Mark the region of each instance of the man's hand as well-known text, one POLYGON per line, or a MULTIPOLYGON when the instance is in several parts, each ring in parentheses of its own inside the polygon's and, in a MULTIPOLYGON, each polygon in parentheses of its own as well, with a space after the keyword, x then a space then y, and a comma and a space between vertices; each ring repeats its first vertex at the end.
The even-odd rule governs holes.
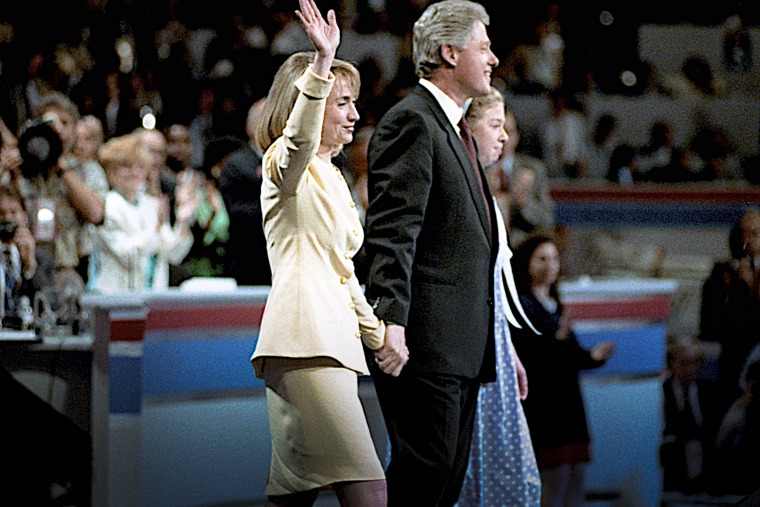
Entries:
POLYGON ((399 375, 404 365, 408 362, 409 356, 409 352, 406 345, 405 332, 405 327, 393 324, 388 324, 386 327, 384 344, 381 348, 374 351, 375 360, 383 372, 396 377, 399 375))

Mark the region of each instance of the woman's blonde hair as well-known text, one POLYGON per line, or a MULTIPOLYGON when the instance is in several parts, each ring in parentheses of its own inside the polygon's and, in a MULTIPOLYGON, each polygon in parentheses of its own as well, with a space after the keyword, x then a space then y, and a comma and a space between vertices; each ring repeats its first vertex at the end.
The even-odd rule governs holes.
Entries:
POLYGON ((139 143, 139 136, 133 132, 122 136, 114 137, 105 142, 98 150, 98 160, 102 166, 107 172, 131 162, 139 160, 140 156, 139 143))
MULTIPOLYGON (((274 141, 282 135, 288 118, 294 106, 299 91, 294 84, 313 62, 315 57, 315 52, 300 52, 292 55, 282 64, 275 75, 268 94, 260 111, 253 120, 253 138, 260 151, 265 152, 274 141)), ((355 66, 343 60, 335 59, 330 69, 336 81, 344 80, 358 96, 360 85, 360 77, 359 72, 355 66)), ((338 153, 343 146, 338 146, 334 151, 334 155, 338 153)))
POLYGON ((472 124, 483 116, 487 110, 495 104, 499 104, 504 108, 504 98, 501 92, 492 86, 490 92, 486 95, 475 97, 472 99, 467 108, 464 116, 466 121, 470 124, 472 124))

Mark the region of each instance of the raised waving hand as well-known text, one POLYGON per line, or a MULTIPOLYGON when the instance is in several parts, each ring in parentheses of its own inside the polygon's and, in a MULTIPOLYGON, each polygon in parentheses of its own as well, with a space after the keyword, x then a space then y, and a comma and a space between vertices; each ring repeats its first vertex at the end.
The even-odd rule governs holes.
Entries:
POLYGON ((296 10, 296 15, 301 21, 307 34, 315 47, 317 54, 312 70, 316 74, 323 77, 327 77, 340 42, 340 30, 337 24, 336 15, 333 9, 328 11, 326 21, 319 10, 314 0, 299 0, 300 10, 296 10))

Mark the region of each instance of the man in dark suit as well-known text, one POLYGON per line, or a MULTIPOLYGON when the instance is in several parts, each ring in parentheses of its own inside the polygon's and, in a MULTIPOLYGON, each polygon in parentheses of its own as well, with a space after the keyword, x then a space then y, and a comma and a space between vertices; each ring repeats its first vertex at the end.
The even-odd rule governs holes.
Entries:
POLYGON ((494 380, 493 321, 493 268, 497 251, 496 228, 491 195, 476 157, 466 149, 467 130, 458 127, 466 99, 490 92, 491 70, 498 64, 485 29, 490 20, 482 5, 464 0, 446 0, 431 4, 414 25, 415 69, 421 82, 380 120, 369 144, 369 204, 366 219, 366 254, 369 268, 366 293, 378 316, 388 324, 383 348, 370 357, 376 388, 393 449, 387 472, 389 505, 450 506, 457 501, 467 465, 475 406, 480 383, 494 380), (398 378, 379 372, 376 362, 389 371, 389 363, 402 368, 398 378))
MULTIPOLYGON (((261 165, 262 155, 251 141, 246 146, 230 155, 221 172, 220 179, 220 191, 229 216, 229 239, 227 243, 224 275, 235 279, 239 285, 271 285, 271 272, 266 249, 266 241, 264 236, 260 197, 261 189, 261 165)), ((247 134, 252 137, 252 122, 255 115, 263 104, 262 98, 250 107, 246 125, 247 134)))
POLYGON ((718 394, 714 381, 699 375, 706 355, 700 341, 679 339, 668 350, 668 375, 663 382, 663 401, 664 423, 660 453, 661 464, 663 468, 663 491, 678 491, 688 494, 702 492, 721 472, 715 469, 714 444, 721 417, 718 394))

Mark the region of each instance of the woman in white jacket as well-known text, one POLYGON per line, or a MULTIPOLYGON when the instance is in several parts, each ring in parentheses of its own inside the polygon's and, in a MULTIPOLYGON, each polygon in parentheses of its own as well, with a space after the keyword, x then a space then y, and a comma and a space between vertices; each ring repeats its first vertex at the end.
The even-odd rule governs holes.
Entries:
POLYGON ((177 206, 175 225, 170 225, 168 198, 157 198, 144 192, 148 172, 137 134, 129 134, 110 139, 99 149, 98 158, 105 170, 111 187, 106 198, 104 223, 97 229, 94 264, 91 276, 91 289, 98 292, 108 292, 163 289, 168 287, 169 264, 179 264, 190 250, 193 240, 188 224, 192 216, 194 207, 192 202, 179 202, 177 206))

